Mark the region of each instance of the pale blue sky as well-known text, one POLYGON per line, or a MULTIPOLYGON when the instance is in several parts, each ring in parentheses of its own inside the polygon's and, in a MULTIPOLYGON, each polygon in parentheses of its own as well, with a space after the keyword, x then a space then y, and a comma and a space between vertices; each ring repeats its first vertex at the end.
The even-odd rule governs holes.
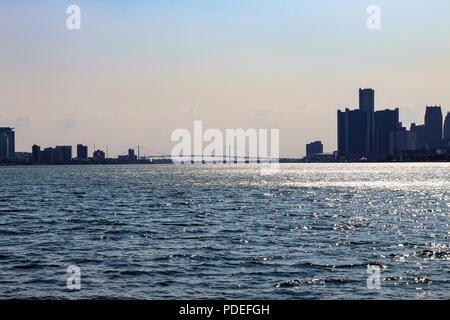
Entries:
POLYGON ((170 134, 174 129, 182 127, 191 129, 194 120, 203 120, 204 128, 280 128, 281 156, 299 156, 305 154, 304 143, 323 139, 326 152, 336 149, 336 109, 343 107, 356 107, 358 87, 373 87, 376 91, 377 108, 399 107, 401 120, 409 126, 410 122, 423 122, 425 104, 441 104, 445 111, 450 111, 450 4, 449 0, 413 1, 267 1, 263 0, 217 1, 106 1, 85 0, 61 1, 2 1, 0 6, 0 126, 16 126, 17 150, 30 150, 33 142, 43 146, 82 143, 103 148, 108 144, 111 154, 121 153, 131 146, 140 145, 166 152, 171 150, 170 134), (73 3, 81 7, 81 30, 71 31, 66 28, 66 8, 73 3), (381 8, 381 30, 368 30, 366 8, 373 3, 381 8))

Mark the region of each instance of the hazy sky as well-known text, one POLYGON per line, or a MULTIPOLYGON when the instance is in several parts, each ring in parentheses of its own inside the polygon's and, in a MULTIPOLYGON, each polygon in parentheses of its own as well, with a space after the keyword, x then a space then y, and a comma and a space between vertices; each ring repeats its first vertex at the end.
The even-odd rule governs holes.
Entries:
POLYGON ((44 146, 88 144, 90 154, 94 145, 104 150, 108 144, 111 157, 138 145, 168 153, 174 144, 170 140, 171 132, 177 128, 193 129, 193 120, 202 120, 204 128, 280 128, 280 156, 299 156, 305 154, 305 143, 322 139, 325 151, 336 150, 336 109, 344 107, 358 107, 358 87, 373 87, 376 92, 376 109, 400 107, 400 120, 409 127, 410 122, 422 123, 426 104, 441 104, 445 113, 450 110, 450 0, 417 1, 411 0, 364 1, 246 0, 150 1, 74 0, 70 1, 0 0, 0 126, 14 126, 16 130, 16 151, 30 151, 34 143, 44 146), (66 29, 67 7, 73 3, 81 8, 81 30, 66 29), (381 8, 381 30, 368 30, 366 8, 373 3, 381 8))

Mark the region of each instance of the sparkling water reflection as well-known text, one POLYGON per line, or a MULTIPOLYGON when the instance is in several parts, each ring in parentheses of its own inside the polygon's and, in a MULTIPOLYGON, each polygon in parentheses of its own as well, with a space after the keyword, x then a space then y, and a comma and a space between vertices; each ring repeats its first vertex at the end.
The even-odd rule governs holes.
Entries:
POLYGON ((449 259, 450 164, 387 164, 282 164, 279 174, 261 177, 259 165, 193 165, 175 166, 151 165, 107 166, 0 167, 0 298, 155 298, 304 299, 371 298, 450 298, 449 259), (81 268, 81 290, 72 291, 66 288, 66 269, 71 264, 81 268), (367 289, 367 265, 376 265, 381 267, 381 290, 367 289))

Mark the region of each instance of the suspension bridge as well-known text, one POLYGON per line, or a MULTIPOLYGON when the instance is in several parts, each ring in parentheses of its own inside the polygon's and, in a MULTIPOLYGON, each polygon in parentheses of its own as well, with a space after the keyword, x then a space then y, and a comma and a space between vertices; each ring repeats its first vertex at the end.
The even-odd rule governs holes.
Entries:
MULTIPOLYGON (((138 153, 137 156, 137 160, 144 160, 154 162, 173 162, 182 164, 207 163, 219 164, 220 163, 273 163, 278 162, 279 158, 251 154, 246 150, 233 146, 233 148, 230 146, 223 148, 222 153, 209 155, 202 154, 176 155, 172 155, 166 152, 162 152, 143 146, 137 146, 138 153)), ((129 152, 123 152, 123 154, 127 154, 129 152)))

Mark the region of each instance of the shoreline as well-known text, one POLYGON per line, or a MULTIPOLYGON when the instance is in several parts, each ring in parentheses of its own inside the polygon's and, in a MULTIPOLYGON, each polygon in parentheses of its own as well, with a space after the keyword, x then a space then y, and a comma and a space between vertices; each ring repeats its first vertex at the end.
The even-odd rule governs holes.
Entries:
MULTIPOLYGON (((58 166, 81 166, 104 165, 179 165, 181 164, 169 163, 148 163, 146 162, 142 163, 136 162, 124 163, 105 162, 103 163, 62 163, 58 164, 40 163, 0 163, 0 167, 23 167, 58 166)), ((449 163, 450 159, 436 160, 430 160, 418 159, 416 160, 407 160, 401 161, 397 160, 387 161, 319 161, 309 162, 298 160, 300 161, 280 161, 279 164, 329 164, 333 163, 338 164, 338 163, 343 164, 347 163, 352 164, 356 163, 359 164, 365 163, 369 164, 378 163, 449 163)), ((237 163, 204 163, 200 164, 186 163, 180 165, 204 165, 237 164, 268 164, 266 163, 256 163, 241 162, 237 163)))

